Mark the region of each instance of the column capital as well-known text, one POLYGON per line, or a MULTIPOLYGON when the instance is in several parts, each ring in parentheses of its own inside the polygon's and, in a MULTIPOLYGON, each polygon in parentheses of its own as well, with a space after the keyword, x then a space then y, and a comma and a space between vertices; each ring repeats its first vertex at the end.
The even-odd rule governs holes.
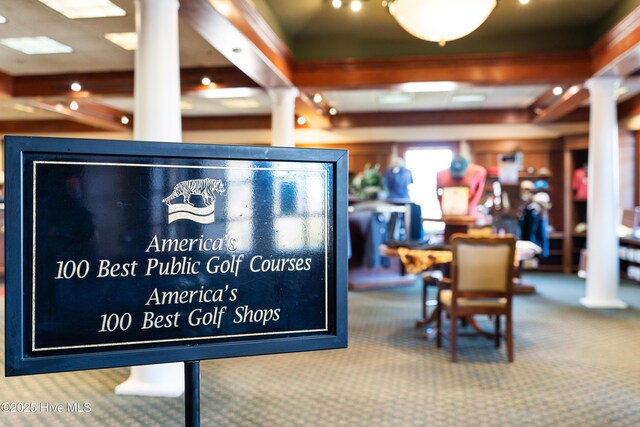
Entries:
POLYGON ((599 88, 601 89, 610 88, 612 91, 619 87, 622 81, 622 78, 617 76, 601 76, 599 77, 593 77, 586 80, 585 85, 590 91, 595 90, 599 88))
POLYGON ((278 87, 276 88, 269 88, 268 92, 271 99, 273 103, 279 103, 284 101, 288 101, 290 102, 296 98, 300 94, 299 90, 295 87, 278 87))

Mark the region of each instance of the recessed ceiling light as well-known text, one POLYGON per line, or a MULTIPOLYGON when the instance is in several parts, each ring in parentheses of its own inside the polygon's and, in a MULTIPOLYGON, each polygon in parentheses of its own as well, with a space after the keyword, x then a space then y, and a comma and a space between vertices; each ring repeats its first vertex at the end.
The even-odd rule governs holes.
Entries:
POLYGON ((519 0, 519 3, 523 5, 527 5, 530 1, 531 0, 519 0))
POLYGON ((315 93, 313 97, 313 101, 316 103, 321 103, 323 99, 322 95, 319 93, 315 93))
POLYGON ((332 115, 332 116, 337 114, 337 112, 336 108, 332 107, 329 110, 329 114, 332 115))
POLYGON ((124 125, 128 124, 130 120, 129 119, 128 117, 123 115, 120 120, 123 125, 124 125))
POLYGON ((79 106, 78 102, 74 100, 70 102, 69 107, 71 110, 76 111, 78 110, 79 106))
POLYGON ((91 18, 113 17, 126 15, 126 11, 107 0, 39 0, 40 2, 53 9, 70 19, 91 18))
POLYGON ((0 16, 0 24, 3 24, 7 22, 7 18, 1 15, 0 16))
POLYGON ((571 95, 574 95, 580 91, 580 86, 578 85, 573 85, 568 89, 568 93, 571 95))
POLYGON ((189 110, 193 109, 193 104, 190 103, 186 101, 182 100, 180 102, 180 106, 181 110, 189 110))
POLYGON ((297 118, 297 124, 301 126, 306 124, 306 118, 301 116, 297 118))
POLYGON ((350 7, 353 12, 359 12, 362 8, 362 2, 359 0, 352 0, 350 3, 350 7))
POLYGON ((193 93, 199 96, 206 98, 216 99, 225 98, 245 98, 255 96, 263 92, 262 90, 257 88, 241 87, 237 88, 220 88, 208 89, 195 92, 193 93))
POLYGON ((252 109, 259 108, 260 104, 257 100, 250 98, 243 98, 239 99, 225 99, 219 102, 221 105, 229 109, 252 109))
POLYGON ((338 9, 342 7, 342 1, 340 0, 332 0, 332 2, 331 3, 334 8, 338 9))
POLYGON ((78 92, 82 90, 82 87, 80 83, 78 82, 73 82, 70 86, 71 90, 75 92, 78 92))
POLYGON ((413 99, 413 94, 411 93, 401 92, 390 92, 384 93, 378 96, 376 100, 379 105, 393 105, 406 104, 411 103, 413 99))
POLYGON ((27 113, 33 113, 35 112, 35 108, 33 107, 20 104, 13 104, 13 108, 16 110, 27 113))
POLYGON ((399 85, 400 89, 406 92, 445 92, 454 90, 458 88, 459 84, 455 82, 449 81, 427 81, 425 82, 410 82, 399 85))
POLYGON ((557 96, 561 95, 563 92, 564 91, 562 87, 558 86, 557 86, 553 88, 552 93, 557 96))
POLYGON ((473 103, 486 101, 487 95, 482 93, 461 93, 457 94, 453 94, 451 97, 451 102, 460 103, 473 103))
POLYGON ((74 52, 71 47, 44 36, 37 37, 31 37, 9 38, 0 39, 0 44, 1 44, 29 55, 44 54, 69 53, 74 52))
POLYGON ((628 93, 629 91, 629 89, 628 88, 624 86, 619 86, 615 91, 615 95, 617 96, 621 96, 628 93))
POLYGON ((137 47, 137 34, 134 32, 123 32, 121 33, 108 33, 104 34, 105 38, 118 46, 126 50, 131 51, 135 50, 137 47))
POLYGON ((201 80, 202 85, 209 86, 212 82, 210 78, 206 76, 203 76, 201 80))

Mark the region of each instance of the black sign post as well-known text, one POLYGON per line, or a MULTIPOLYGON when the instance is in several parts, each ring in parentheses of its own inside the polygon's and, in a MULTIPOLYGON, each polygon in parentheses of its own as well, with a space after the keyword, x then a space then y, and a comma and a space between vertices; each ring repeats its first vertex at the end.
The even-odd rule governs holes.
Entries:
POLYGON ((347 346, 347 154, 343 150, 329 150, 21 137, 5 137, 6 187, 6 376, 184 361, 187 385, 187 412, 194 420, 198 418, 198 361, 205 359, 338 348, 347 346))

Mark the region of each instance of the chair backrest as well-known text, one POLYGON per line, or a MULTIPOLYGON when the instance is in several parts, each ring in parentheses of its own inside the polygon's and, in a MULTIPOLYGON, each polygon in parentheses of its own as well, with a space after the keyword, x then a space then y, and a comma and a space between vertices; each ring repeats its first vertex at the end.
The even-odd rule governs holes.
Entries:
POLYGON ((487 293, 506 294, 511 292, 514 270, 515 240, 512 235, 501 236, 477 237, 461 234, 453 234, 451 241, 453 254, 452 271, 454 285, 457 292, 466 293, 487 293))

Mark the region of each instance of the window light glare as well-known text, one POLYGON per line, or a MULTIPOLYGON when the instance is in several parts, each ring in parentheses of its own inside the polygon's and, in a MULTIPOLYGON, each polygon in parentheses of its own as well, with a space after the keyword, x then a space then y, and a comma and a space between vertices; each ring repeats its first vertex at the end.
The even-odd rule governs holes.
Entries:
POLYGON ((120 121, 121 121, 122 124, 125 125, 129 123, 129 118, 126 116, 122 116, 120 121))
POLYGON ((564 91, 562 87, 558 86, 557 86, 553 88, 552 93, 557 96, 562 95, 562 94, 564 91))
POLYGON ((137 46, 137 34, 134 32, 123 32, 121 33, 105 33, 104 36, 107 40, 128 51, 136 50, 137 46))
POLYGON ((301 126, 306 124, 306 119, 303 117, 301 116, 297 118, 297 124, 301 126))
POLYGON ((69 108, 74 111, 77 111, 79 107, 79 103, 78 105, 77 101, 71 101, 69 105, 69 108))
POLYGON ((42 3, 60 13, 70 19, 95 18, 125 16, 127 12, 108 0, 38 0, 42 3))
POLYGON ((342 7, 342 1, 340 0, 332 0, 332 3, 331 3, 334 8, 338 9, 342 7))
POLYGON ((359 12, 362 8, 362 2, 359 0, 354 0, 350 2, 350 7, 353 12, 359 12))
POLYGON ((77 92, 81 91, 82 89, 82 87, 80 83, 78 82, 73 82, 70 87, 72 91, 77 92))
POLYGON ((69 53, 74 52, 71 47, 44 36, 40 36, 38 37, 30 37, 8 38, 0 39, 0 44, 29 55, 44 54, 69 53))

